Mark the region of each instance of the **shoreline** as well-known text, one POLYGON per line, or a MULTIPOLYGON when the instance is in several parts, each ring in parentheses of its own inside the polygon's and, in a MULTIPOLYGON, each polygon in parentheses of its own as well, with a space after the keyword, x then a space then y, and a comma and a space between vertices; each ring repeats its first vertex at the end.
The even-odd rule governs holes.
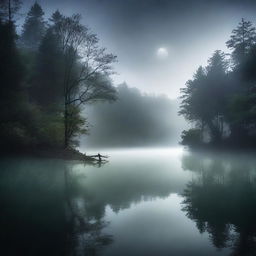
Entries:
POLYGON ((25 149, 4 151, 0 152, 2 158, 3 157, 29 157, 44 158, 48 158, 66 160, 75 160, 87 162, 95 162, 98 160, 93 157, 87 156, 83 153, 78 150, 74 149, 37 149, 31 148, 33 149, 25 149))

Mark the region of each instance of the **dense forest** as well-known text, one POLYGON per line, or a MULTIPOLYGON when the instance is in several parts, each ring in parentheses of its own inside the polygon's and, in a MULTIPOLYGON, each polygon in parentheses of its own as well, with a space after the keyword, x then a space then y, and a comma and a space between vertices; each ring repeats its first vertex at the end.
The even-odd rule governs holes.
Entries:
POLYGON ((89 28, 81 23, 81 16, 77 14, 67 17, 56 10, 47 21, 44 17, 44 12, 39 4, 35 2, 27 14, 20 35, 17 34, 17 19, 20 13, 21 1, 17 0, 3 0, 0 6, 0 56, 1 60, 0 67, 1 78, 0 95, 0 117, 1 121, 0 130, 1 149, 7 152, 22 151, 38 149, 67 149, 76 146, 78 142, 77 137, 82 134, 87 132, 87 121, 81 113, 84 105, 98 101, 114 101, 116 97, 116 91, 109 76, 113 73, 112 64, 117 60, 115 55, 107 53, 106 49, 99 46, 99 39, 89 28))
POLYGON ((205 144, 213 146, 252 147, 256 145, 256 79, 256 29, 250 21, 242 19, 238 26, 233 30, 229 40, 225 43, 231 53, 225 53, 219 50, 215 51, 208 61, 208 65, 205 67, 200 66, 195 73, 193 79, 186 82, 186 87, 181 89, 182 96, 181 97, 182 102, 179 113, 184 116, 187 120, 194 124, 194 128, 182 132, 182 145, 199 146, 205 144))
MULTIPOLYGON (((100 47, 99 38, 86 26, 81 23, 81 17, 78 13, 68 17, 56 10, 47 21, 43 10, 37 2, 32 5, 26 17, 19 35, 17 31, 17 18, 20 14, 21 0, 2 0, 0 7, 0 55, 1 59, 0 70, 1 75, 0 98, 0 138, 2 149, 6 152, 40 149, 63 149, 73 148, 79 144, 78 139, 79 135, 88 133, 88 123, 84 113, 84 105, 101 101, 115 101, 117 97, 117 90, 113 85, 110 77, 113 72, 112 64, 117 60, 115 55, 108 53, 105 48, 100 47)), ((183 145, 200 146, 205 144, 213 146, 224 146, 252 147, 256 145, 256 135, 255 131, 256 119, 256 30, 251 22, 243 19, 233 31, 230 38, 226 43, 229 53, 216 50, 210 58, 206 67, 200 66, 195 73, 193 78, 186 83, 186 87, 181 89, 181 104, 179 114, 192 123, 194 128, 182 132, 181 136, 183 145)), ((155 115, 154 111, 150 111, 149 115, 155 115)))

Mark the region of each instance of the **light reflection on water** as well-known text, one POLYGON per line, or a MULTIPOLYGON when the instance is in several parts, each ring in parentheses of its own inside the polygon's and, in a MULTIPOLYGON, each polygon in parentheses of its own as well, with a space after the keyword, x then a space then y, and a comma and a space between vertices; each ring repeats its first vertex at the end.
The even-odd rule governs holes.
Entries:
POLYGON ((129 208, 121 210, 116 214, 110 207, 107 207, 106 212, 106 218, 110 223, 105 232, 112 233, 116 240, 103 254, 104 255, 174 255, 197 255, 214 254, 215 249, 209 245, 207 233, 202 235, 198 232, 194 222, 190 220, 186 217, 185 213, 181 211, 181 205, 183 198, 176 194, 171 194, 165 198, 156 198, 153 200, 142 201, 138 204, 132 204, 129 208), (123 252, 125 248, 126 253, 123 252))
POLYGON ((88 152, 87 152, 86 148, 80 148, 79 150, 84 153, 87 153, 88 155, 92 155, 96 154, 100 152, 103 155, 108 155, 112 156, 121 155, 129 155, 129 156, 133 155, 141 157, 146 156, 146 157, 151 156, 162 156, 166 155, 171 156, 176 156, 180 155, 185 151, 183 147, 173 147, 167 148, 169 147, 163 148, 150 148, 147 147, 143 148, 116 148, 112 149, 112 148, 97 149, 93 149, 88 152))
MULTIPOLYGON (((180 148, 164 149, 140 149, 100 150, 100 153, 110 155, 109 162, 102 165, 89 165, 75 161, 31 159, 2 159, 0 163, 0 198, 3 206, 0 215, 2 229, 0 232, 4 248, 8 245, 10 256, 25 251, 27 255, 101 255, 105 256, 126 255, 246 255, 253 255, 256 248, 256 228, 254 222, 256 211, 256 166, 253 154, 212 153, 190 153, 180 148)), ((99 153, 96 151, 89 154, 99 153)))

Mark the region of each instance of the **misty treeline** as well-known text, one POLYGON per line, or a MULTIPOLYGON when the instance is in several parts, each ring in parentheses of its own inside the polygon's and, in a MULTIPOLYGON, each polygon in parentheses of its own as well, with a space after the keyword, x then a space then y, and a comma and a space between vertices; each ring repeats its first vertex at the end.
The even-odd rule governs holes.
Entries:
POLYGON ((100 48, 98 37, 86 26, 82 24, 80 15, 76 14, 68 17, 56 10, 47 21, 44 16, 44 12, 39 4, 35 2, 27 14, 19 36, 16 30, 17 19, 20 15, 21 0, 2 0, 0 7, 0 84, 0 121, 0 138, 2 150, 39 147, 69 148, 77 144, 76 138, 79 134, 87 132, 87 121, 81 114, 84 104, 99 101, 112 101, 116 99, 116 92, 111 82, 110 75, 113 71, 112 64, 117 60, 115 55, 107 53, 105 48, 100 48))
POLYGON ((88 106, 85 110, 87 116, 91 127, 89 136, 84 136, 81 140, 81 147, 84 144, 91 147, 123 147, 156 146, 164 146, 177 145, 180 139, 180 135, 183 129, 188 126, 183 117, 177 115, 179 104, 178 100, 171 100, 166 96, 141 93, 140 89, 129 87, 125 82, 116 87, 118 99, 114 104, 108 104, 104 103, 91 106, 88 106))
POLYGON ((182 132, 182 144, 196 146, 204 144, 238 146, 256 146, 256 47, 256 29, 250 21, 242 19, 238 26, 233 30, 229 40, 225 44, 230 51, 229 55, 217 49, 210 58, 206 67, 200 66, 195 73, 193 79, 186 82, 186 87, 181 89, 182 97, 181 95, 182 102, 180 108, 179 114, 183 115, 187 120, 195 124, 194 128, 182 132))

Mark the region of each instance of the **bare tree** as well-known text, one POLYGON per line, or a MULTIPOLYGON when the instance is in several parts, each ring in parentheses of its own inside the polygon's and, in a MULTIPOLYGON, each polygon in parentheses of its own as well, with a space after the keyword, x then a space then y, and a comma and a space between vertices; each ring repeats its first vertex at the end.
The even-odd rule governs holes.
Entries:
POLYGON ((108 100, 115 100, 115 89, 112 87, 109 75, 113 73, 112 64, 117 60, 115 55, 106 53, 106 49, 99 46, 99 40, 96 34, 92 33, 88 28, 80 23, 81 18, 78 14, 68 17, 56 13, 52 16, 55 16, 53 28, 60 41, 61 47, 63 54, 64 71, 63 80, 64 112, 65 136, 64 146, 69 147, 71 138, 75 135, 77 125, 76 127, 72 126, 72 121, 80 108, 81 105, 97 101, 108 100))

